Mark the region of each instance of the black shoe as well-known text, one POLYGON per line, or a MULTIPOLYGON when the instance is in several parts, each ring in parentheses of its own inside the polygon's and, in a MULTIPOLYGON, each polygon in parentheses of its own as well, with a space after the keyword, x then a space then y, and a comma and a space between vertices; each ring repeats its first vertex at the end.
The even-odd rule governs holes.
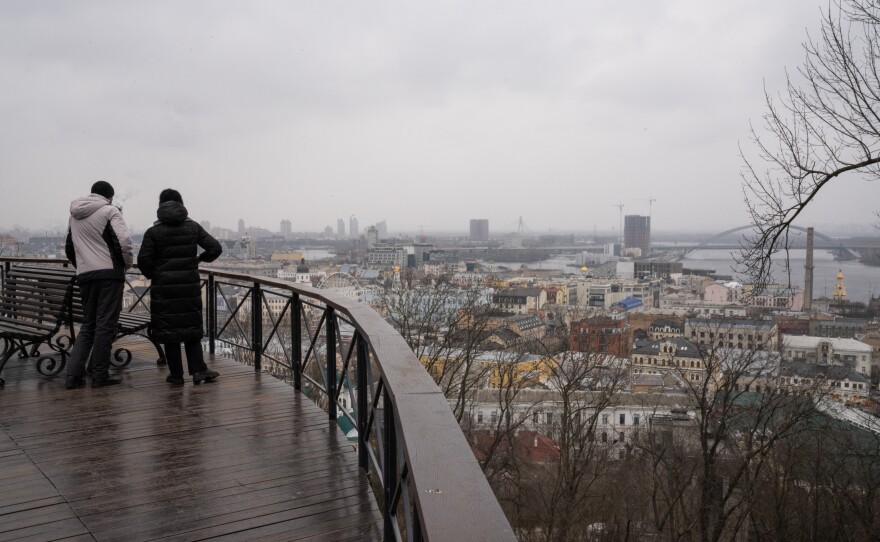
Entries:
POLYGON ((182 376, 178 376, 168 375, 166 378, 166 382, 177 386, 182 386, 185 384, 185 380, 182 376))
POLYGON ((166 362, 165 358, 158 358, 156 362, 158 366, 162 366, 167 365, 167 360, 166 362))
POLYGON ((75 389, 84 386, 85 382, 82 376, 67 376, 66 381, 66 389, 75 389))
POLYGON ((122 380, 118 378, 111 378, 99 379, 93 378, 91 385, 92 388, 96 388, 114 385, 121 384, 122 380))
POLYGON ((219 377, 219 373, 215 371, 211 370, 205 370, 205 371, 193 374, 193 383, 198 384, 202 382, 210 382, 219 377))

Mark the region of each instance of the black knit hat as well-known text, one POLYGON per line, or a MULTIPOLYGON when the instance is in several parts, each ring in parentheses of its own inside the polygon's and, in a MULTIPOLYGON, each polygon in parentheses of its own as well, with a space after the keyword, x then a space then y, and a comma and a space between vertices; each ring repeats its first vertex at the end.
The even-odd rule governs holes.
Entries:
POLYGON ((183 202, 182 198, 179 192, 171 188, 163 190, 160 194, 159 201, 160 204, 170 201, 178 202, 182 204, 183 202))
POLYGON ((108 199, 112 199, 115 193, 113 187, 107 182, 102 180, 94 183, 91 189, 91 193, 100 195, 108 199))

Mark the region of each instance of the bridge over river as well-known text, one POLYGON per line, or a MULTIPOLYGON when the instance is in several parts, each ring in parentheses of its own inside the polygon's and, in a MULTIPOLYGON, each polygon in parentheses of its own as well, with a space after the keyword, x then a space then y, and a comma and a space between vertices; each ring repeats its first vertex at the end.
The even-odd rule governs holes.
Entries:
MULTIPOLYGON (((686 244, 652 243, 652 249, 657 250, 680 250, 681 252, 676 261, 681 261, 690 253, 696 250, 713 249, 724 249, 735 250, 741 247, 742 236, 735 242, 729 242, 729 238, 736 233, 752 230, 753 226, 749 225, 732 228, 712 236, 698 243, 691 245, 686 244)), ((814 244, 814 249, 840 251, 840 258, 845 259, 858 259, 861 255, 856 251, 878 248, 878 245, 870 245, 853 241, 849 239, 836 239, 814 230, 815 239, 814 244)), ((806 236, 796 236, 791 239, 793 247, 806 247, 806 236)), ((806 233, 808 229, 798 226, 791 226, 791 230, 806 233)))

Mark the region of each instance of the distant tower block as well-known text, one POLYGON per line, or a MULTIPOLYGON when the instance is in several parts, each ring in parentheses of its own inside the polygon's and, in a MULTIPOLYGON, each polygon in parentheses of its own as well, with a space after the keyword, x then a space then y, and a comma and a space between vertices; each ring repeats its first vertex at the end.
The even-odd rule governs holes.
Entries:
POLYGON ((813 227, 808 227, 807 232, 807 247, 805 269, 805 282, 804 289, 803 310, 807 312, 811 311, 811 304, 813 296, 814 268, 813 262, 814 232, 813 227))
POLYGON ((627 249, 640 248, 643 256, 649 254, 650 240, 650 217, 638 215, 626 215, 624 223, 624 247, 627 249))
POLYGON ((489 223, 488 219, 470 219, 470 235, 469 237, 470 241, 476 241, 480 242, 489 240, 489 223))

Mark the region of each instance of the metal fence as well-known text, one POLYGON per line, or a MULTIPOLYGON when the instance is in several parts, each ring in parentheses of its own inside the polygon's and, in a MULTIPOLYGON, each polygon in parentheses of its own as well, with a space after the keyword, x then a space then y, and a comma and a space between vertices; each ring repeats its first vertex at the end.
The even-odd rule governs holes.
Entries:
MULTIPOLYGON (((384 516, 384 540, 480 541, 515 540, 515 536, 452 413, 445 398, 401 336, 370 307, 337 293, 287 281, 202 269, 207 347, 211 354, 226 355, 286 381, 323 408, 356 445, 360 467, 370 475, 384 516)), ((149 286, 135 286, 137 279, 127 281, 133 301, 128 310, 144 310, 149 304, 149 286)), ((45 260, 1 258, 3 273, 14 263, 68 265, 64 260, 45 260)))

